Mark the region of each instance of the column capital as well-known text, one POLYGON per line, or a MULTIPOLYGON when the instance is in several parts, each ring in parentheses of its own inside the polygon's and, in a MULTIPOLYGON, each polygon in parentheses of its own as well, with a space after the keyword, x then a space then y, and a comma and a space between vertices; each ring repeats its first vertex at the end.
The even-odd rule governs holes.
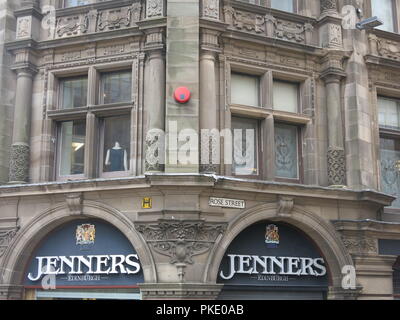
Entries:
POLYGON ((21 76, 27 76, 34 77, 38 72, 38 70, 36 66, 28 62, 26 63, 22 63, 14 64, 10 69, 16 72, 18 77, 21 76))
POLYGON ((338 16, 337 5, 337 0, 320 0, 321 16, 328 15, 338 16))

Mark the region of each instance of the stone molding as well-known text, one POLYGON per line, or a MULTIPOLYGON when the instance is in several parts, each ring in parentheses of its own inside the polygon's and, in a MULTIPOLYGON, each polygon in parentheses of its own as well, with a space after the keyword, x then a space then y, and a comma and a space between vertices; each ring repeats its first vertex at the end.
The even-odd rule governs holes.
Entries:
POLYGON ((191 284, 173 283, 147 283, 145 284, 139 284, 140 289, 142 296, 144 300, 174 299, 185 300, 216 300, 222 289, 224 285, 220 284, 207 284, 201 283, 197 284, 195 283, 191 284))

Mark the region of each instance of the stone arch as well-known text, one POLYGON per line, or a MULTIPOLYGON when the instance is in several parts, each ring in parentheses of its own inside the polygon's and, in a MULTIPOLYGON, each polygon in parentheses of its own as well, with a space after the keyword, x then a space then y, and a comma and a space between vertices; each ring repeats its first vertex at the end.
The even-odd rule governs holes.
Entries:
POLYGON ((227 230, 222 238, 215 246, 209 257, 208 266, 204 274, 204 282, 211 283, 216 283, 219 269, 222 259, 231 242, 244 230, 248 227, 258 222, 266 220, 287 223, 296 227, 305 233, 316 243, 323 254, 329 267, 332 283, 332 291, 341 291, 342 274, 341 272, 344 265, 354 265, 350 255, 344 246, 334 227, 313 213, 305 210, 299 206, 295 206, 290 214, 279 214, 276 203, 265 204, 248 209, 243 212, 229 223, 227 230))
POLYGON ((27 225, 20 229, 3 256, 3 262, 0 269, 0 279, 3 284, 19 286, 23 283, 24 272, 32 253, 43 239, 51 232, 62 225, 75 220, 92 218, 99 219, 114 226, 125 236, 135 249, 142 265, 145 282, 153 283, 157 281, 155 265, 151 254, 142 239, 134 230, 134 223, 116 209, 101 203, 92 201, 83 201, 82 210, 83 214, 71 214, 67 204, 62 204, 49 209, 34 217, 27 225))

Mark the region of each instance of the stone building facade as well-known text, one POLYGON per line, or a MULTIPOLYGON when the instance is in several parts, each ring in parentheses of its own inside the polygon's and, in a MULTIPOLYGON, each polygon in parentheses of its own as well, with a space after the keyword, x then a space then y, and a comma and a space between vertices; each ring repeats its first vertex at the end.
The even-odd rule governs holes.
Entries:
MULTIPOLYGON (((400 194, 400 35, 400 1, 388 0, 378 7, 375 0, 112 0, 0 0, 0 299, 94 297, 139 294, 142 299, 314 298, 337 299, 394 299, 400 295, 400 205, 396 199, 400 194), (47 238, 72 223, 77 232, 70 237, 84 254, 101 236, 102 224, 107 223, 124 236, 135 250, 143 276, 130 286, 122 285, 85 283, 88 278, 75 280, 83 284, 59 286, 50 289, 26 283, 30 267, 40 253, 57 256, 46 261, 60 274, 65 270, 56 261, 72 266, 74 260, 65 260, 70 248, 47 246, 47 238), (214 136, 201 136, 202 129, 255 129, 253 167, 229 162, 228 137, 215 144, 214 136), (197 159, 217 157, 217 161, 177 161, 177 155, 190 142, 189 131, 199 135, 197 159), (357 30, 356 22, 383 12, 392 12, 380 29, 357 30), (187 87, 191 93, 190 101, 182 105, 173 98, 177 87, 187 87), (166 148, 152 151, 161 131, 168 133, 166 148), (238 278, 227 279, 229 258, 236 262, 238 278), (258 226, 266 232, 252 242, 252 231, 258 226), (268 271, 267 261, 271 261, 280 272, 268 271), (289 244, 300 251, 304 256, 292 255, 289 244), (318 259, 324 263, 318 278, 318 259), (204 146, 213 146, 204 156, 204 146)), ((120 253, 109 248, 103 252, 107 256, 120 253)), ((130 269, 121 263, 118 270, 122 274, 130 269)))

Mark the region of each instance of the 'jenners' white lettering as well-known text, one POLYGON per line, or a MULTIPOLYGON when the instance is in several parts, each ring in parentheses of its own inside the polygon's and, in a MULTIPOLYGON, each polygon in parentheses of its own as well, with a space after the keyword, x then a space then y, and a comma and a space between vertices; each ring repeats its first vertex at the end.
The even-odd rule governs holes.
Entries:
POLYGON ((326 269, 324 259, 320 258, 315 259, 311 258, 295 257, 285 257, 263 256, 237 255, 228 255, 229 259, 229 272, 226 276, 222 270, 220 273, 220 277, 225 280, 230 280, 237 274, 252 274, 275 275, 309 276, 321 277, 325 275, 327 271, 326 269))
POLYGON ((126 255, 101 255, 79 256, 58 256, 36 257, 37 263, 37 272, 36 276, 30 272, 28 275, 28 279, 32 281, 38 281, 45 275, 59 275, 66 274, 70 275, 89 274, 136 274, 140 272, 141 268, 136 254, 126 255))

